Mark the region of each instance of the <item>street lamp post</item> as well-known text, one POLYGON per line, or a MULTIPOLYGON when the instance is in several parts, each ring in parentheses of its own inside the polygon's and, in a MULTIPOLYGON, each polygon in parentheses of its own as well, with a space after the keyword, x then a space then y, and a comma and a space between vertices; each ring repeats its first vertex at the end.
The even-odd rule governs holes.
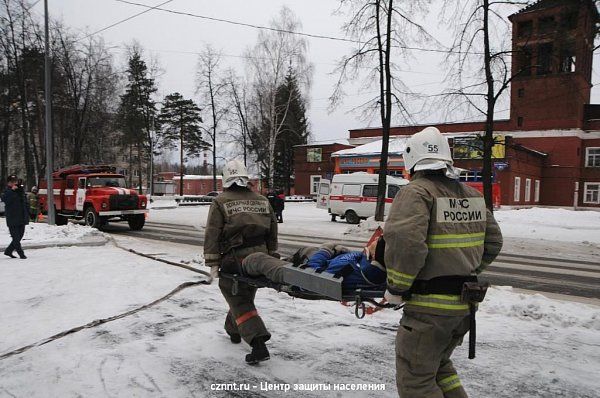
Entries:
POLYGON ((48 1, 44 0, 45 14, 45 101, 45 134, 46 156, 47 208, 47 213, 48 217, 47 222, 50 225, 55 225, 55 214, 53 181, 52 177, 53 169, 53 140, 52 131, 51 108, 51 62, 49 44, 48 1))

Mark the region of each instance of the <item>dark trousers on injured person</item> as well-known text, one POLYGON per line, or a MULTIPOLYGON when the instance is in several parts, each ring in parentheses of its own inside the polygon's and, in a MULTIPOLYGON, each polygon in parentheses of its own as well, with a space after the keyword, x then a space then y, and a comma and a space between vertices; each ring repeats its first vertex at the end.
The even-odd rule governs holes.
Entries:
MULTIPOLYGON (((251 344, 252 340, 257 337, 262 337, 264 341, 269 340, 271 336, 259 315, 254 304, 254 300, 257 289, 245 283, 239 282, 235 296, 232 291, 233 281, 229 279, 219 278, 219 287, 230 308, 225 321, 225 329, 228 334, 232 335, 239 334, 246 343, 251 344)), ((222 264, 222 271, 232 273, 239 273, 235 270, 228 270, 228 265, 222 264)))
POLYGON ((16 226, 9 226, 9 230, 12 240, 10 244, 4 252, 13 254, 12 253, 16 250, 19 255, 23 254, 23 250, 20 242, 24 235, 25 231, 25 225, 20 225, 16 226))

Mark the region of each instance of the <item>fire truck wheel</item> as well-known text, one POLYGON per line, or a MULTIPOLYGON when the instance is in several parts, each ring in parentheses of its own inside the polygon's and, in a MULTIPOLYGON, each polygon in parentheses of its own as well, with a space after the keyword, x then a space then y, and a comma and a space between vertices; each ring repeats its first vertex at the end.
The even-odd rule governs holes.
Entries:
POLYGON ((348 224, 358 224, 360 223, 360 219, 356 213, 352 210, 348 210, 345 214, 345 218, 348 224))
POLYGON ((88 207, 85 211, 84 217, 85 225, 90 226, 93 228, 99 228, 101 223, 100 220, 99 216, 95 211, 93 207, 88 207))
POLYGON ((127 220, 129 225, 130 229, 135 231, 140 230, 142 229, 145 223, 145 218, 144 214, 139 214, 131 217, 127 220))

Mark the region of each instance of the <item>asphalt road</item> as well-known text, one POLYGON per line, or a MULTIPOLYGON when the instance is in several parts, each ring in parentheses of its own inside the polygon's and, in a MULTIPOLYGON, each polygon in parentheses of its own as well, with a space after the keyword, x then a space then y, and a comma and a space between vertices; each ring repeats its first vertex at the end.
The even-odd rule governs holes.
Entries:
MULTIPOLYGON (((590 298, 600 299, 600 262, 589 262, 566 259, 508 254, 502 253, 482 276, 481 280, 487 280, 494 285, 507 285, 522 289, 590 298)), ((204 232, 193 227, 172 224, 152 223, 147 223, 142 231, 130 231, 126 224, 115 224, 108 225, 105 232, 139 238, 197 246, 203 246, 204 232)), ((322 239, 312 237, 280 234, 279 239, 280 252, 283 256, 292 254, 300 247, 323 244, 322 239)), ((363 240, 347 240, 340 242, 351 249, 362 249, 363 240)))

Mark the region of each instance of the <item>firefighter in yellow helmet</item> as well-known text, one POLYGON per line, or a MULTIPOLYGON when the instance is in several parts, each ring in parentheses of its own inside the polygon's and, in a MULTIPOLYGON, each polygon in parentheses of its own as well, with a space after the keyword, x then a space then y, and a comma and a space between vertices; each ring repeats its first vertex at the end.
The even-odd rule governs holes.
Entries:
MULTIPOLYGON (((250 254, 258 252, 273 254, 277 249, 277 221, 273 211, 266 198, 248 188, 249 178, 245 166, 236 159, 225 165, 223 172, 223 184, 224 192, 215 197, 210 207, 205 231, 204 254, 206 265, 211 267, 211 277, 218 278, 220 270, 232 274, 241 274, 241 261, 250 254)), ((219 287, 230 308, 225 321, 225 330, 233 343, 240 343, 242 339, 252 346, 252 352, 246 356, 246 362, 253 364, 269 359, 269 354, 265 343, 271 336, 267 330, 254 305, 255 288, 240 282, 236 294, 232 291, 233 285, 231 279, 219 279, 219 287)))
POLYGON ((385 261, 387 268, 387 300, 395 304, 406 303, 396 338, 396 378, 399 396, 403 398, 457 398, 468 397, 450 359, 453 350, 462 343, 463 337, 474 323, 475 302, 482 301, 486 286, 477 281, 477 275, 496 258, 502 247, 502 235, 491 211, 487 209, 483 198, 477 190, 458 181, 458 171, 454 168, 448 141, 437 128, 429 127, 408 139, 404 156, 405 168, 411 172, 411 182, 400 190, 393 203, 386 222, 384 236, 386 242, 385 261))

